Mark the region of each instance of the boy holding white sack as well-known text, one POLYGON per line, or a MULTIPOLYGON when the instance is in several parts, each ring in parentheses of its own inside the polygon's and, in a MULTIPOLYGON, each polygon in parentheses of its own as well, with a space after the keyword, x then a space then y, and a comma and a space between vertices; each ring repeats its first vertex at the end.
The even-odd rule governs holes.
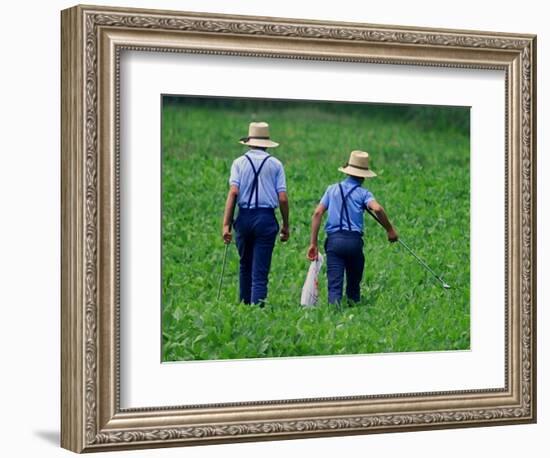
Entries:
POLYGON ((328 210, 328 219, 325 226, 326 233, 325 248, 327 268, 328 298, 329 304, 340 304, 343 295, 344 273, 346 277, 346 296, 350 302, 360 302, 360 288, 364 267, 363 240, 363 213, 367 209, 373 212, 386 230, 388 239, 392 243, 398 241, 398 235, 388 218, 383 208, 374 198, 371 192, 362 186, 365 178, 371 178, 377 175, 369 169, 369 154, 362 151, 352 151, 346 166, 337 169, 349 176, 342 181, 329 186, 313 214, 312 221, 310 245, 307 254, 308 260, 315 261, 318 257, 318 236, 323 214, 328 210))

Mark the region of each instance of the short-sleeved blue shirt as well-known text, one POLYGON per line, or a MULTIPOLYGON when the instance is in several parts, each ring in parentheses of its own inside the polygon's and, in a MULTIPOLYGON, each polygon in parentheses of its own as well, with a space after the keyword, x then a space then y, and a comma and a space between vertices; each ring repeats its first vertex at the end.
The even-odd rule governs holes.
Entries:
MULTIPOLYGON (((276 208, 279 204, 278 193, 286 190, 286 181, 284 169, 282 163, 272 155, 266 162, 260 172, 258 183, 258 207, 263 208, 276 208)), ((229 183, 239 188, 238 201, 238 205, 242 207, 247 207, 254 180, 254 173, 248 159, 243 155, 233 161, 229 183)), ((264 158, 269 154, 265 151, 256 149, 251 149, 246 154, 253 161, 256 170, 258 170, 264 158)), ((255 192, 251 200, 250 208, 256 208, 255 192)))
POLYGON ((351 225, 351 229, 348 225, 346 216, 344 211, 341 220, 342 202, 342 198, 339 186, 341 183, 345 196, 354 187, 362 182, 354 177, 349 176, 340 183, 330 185, 325 192, 320 202, 323 206, 327 208, 328 218, 325 227, 326 233, 332 233, 341 230, 340 225, 342 221, 342 229, 363 233, 363 214, 369 202, 375 199, 373 195, 368 189, 360 186, 353 191, 346 200, 351 225))

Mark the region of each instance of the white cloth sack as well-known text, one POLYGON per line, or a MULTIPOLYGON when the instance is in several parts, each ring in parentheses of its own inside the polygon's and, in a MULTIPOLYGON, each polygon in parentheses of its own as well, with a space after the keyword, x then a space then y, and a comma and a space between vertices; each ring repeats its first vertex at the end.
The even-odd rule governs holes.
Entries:
POLYGON ((323 262, 323 257, 320 252, 318 254, 317 260, 311 261, 303 288, 302 287, 301 301, 301 305, 305 307, 311 307, 316 306, 319 294, 318 281, 318 276, 322 266, 323 262))

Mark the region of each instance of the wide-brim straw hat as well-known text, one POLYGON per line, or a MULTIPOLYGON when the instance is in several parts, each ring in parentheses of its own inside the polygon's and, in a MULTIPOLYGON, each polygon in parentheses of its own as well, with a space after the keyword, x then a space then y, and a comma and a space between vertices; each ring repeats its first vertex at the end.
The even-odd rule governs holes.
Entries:
POLYGON ((348 175, 363 178, 369 178, 377 176, 369 167, 369 153, 362 151, 356 150, 351 152, 350 157, 348 161, 344 166, 339 168, 338 170, 348 175))
POLYGON ((269 125, 265 122, 250 122, 248 136, 240 139, 239 143, 249 146, 263 147, 267 148, 271 148, 279 146, 278 142, 271 141, 269 133, 269 125))

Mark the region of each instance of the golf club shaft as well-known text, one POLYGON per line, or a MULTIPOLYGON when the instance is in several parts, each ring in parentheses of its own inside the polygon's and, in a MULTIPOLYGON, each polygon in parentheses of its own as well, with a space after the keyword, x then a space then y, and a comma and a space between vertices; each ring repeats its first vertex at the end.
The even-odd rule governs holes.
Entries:
POLYGON ((229 244, 227 243, 226 242, 225 246, 223 259, 221 276, 220 277, 219 285, 217 295, 217 300, 219 300, 220 299, 221 291, 224 275, 226 263, 227 255, 229 244))
POLYGON ((413 250, 400 239, 398 239, 398 241, 415 259, 429 272, 445 287, 446 283, 425 263, 422 259, 413 252, 413 250))
MULTIPOLYGON (((398 242, 431 274, 441 283, 444 288, 449 288, 448 284, 444 281, 428 266, 426 262, 417 255, 414 252, 405 242, 398 238, 398 242)), ((382 223, 379 219, 371 210, 367 208, 366 211, 383 227, 384 227, 382 223)))

